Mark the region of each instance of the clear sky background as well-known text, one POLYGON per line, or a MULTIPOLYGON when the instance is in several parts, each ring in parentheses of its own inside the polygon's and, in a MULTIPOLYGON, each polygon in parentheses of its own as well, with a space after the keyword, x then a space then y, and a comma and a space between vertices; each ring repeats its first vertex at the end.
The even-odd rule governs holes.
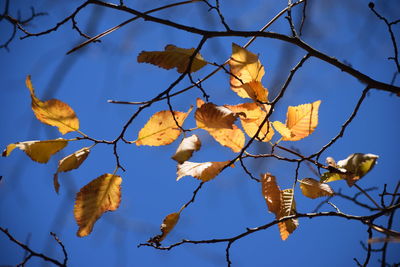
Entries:
MULTIPOLYGON (((120 143, 119 152, 126 172, 118 172, 122 177, 122 201, 118 210, 106 214, 97 222, 91 235, 81 238, 76 236, 77 227, 73 215, 73 206, 76 192, 93 179, 105 173, 112 173, 116 165, 111 146, 99 144, 95 147, 86 161, 78 170, 60 174, 60 195, 54 192, 52 179, 59 159, 91 143, 82 141, 71 143, 46 164, 33 163, 22 151, 14 151, 10 157, 0 159, 0 226, 7 228, 19 241, 28 242, 33 249, 62 260, 62 253, 48 232, 55 231, 66 247, 71 266, 225 266, 225 244, 197 245, 186 244, 166 252, 147 247, 136 248, 138 244, 159 233, 159 226, 166 215, 176 211, 189 200, 199 181, 189 176, 176 183, 176 163, 170 159, 180 141, 164 147, 140 147, 120 143)), ((148 64, 137 64, 136 57, 142 50, 153 51, 162 50, 167 43, 190 49, 198 44, 199 37, 150 22, 139 20, 103 38, 101 43, 95 43, 71 55, 65 53, 83 40, 68 23, 49 35, 21 40, 16 38, 9 45, 9 51, 0 49, 0 138, 0 147, 19 141, 51 139, 61 137, 56 128, 42 124, 34 117, 24 80, 30 73, 38 97, 44 100, 56 97, 72 106, 80 120, 82 131, 94 138, 112 140, 119 134, 123 125, 136 110, 137 106, 110 104, 107 100, 145 101, 156 95, 179 76, 174 70, 167 71, 148 64)), ((251 235, 234 243, 231 249, 232 266, 354 266, 354 256, 363 261, 366 254, 359 242, 367 239, 366 227, 356 222, 335 218, 300 219, 300 227, 285 241, 281 241, 277 226, 251 235)), ((390 83, 395 71, 394 63, 386 59, 393 55, 393 48, 385 25, 372 14, 365 1, 309 1, 303 39, 312 46, 348 64, 377 80, 390 83)), ((162 244, 167 245, 186 239, 197 240, 230 237, 273 220, 275 216, 268 212, 259 184, 250 179, 238 165, 233 169, 227 169, 212 181, 205 184, 192 205, 184 211, 176 227, 162 244)), ((285 121, 287 107, 321 100, 318 128, 310 137, 298 142, 281 142, 284 146, 297 148, 305 155, 313 154, 336 135, 353 110, 365 86, 354 78, 317 59, 311 58, 296 75, 271 119, 285 121)), ((381 191, 385 182, 391 191, 398 181, 399 121, 399 98, 386 92, 371 90, 345 135, 323 154, 321 162, 329 155, 340 161, 353 153, 372 153, 380 156, 378 165, 358 183, 363 188, 378 186, 381 191)), ((276 96, 291 69, 306 53, 292 45, 269 39, 258 39, 248 49, 258 54, 266 70, 263 83, 270 91, 270 96, 276 96)), ((287 1, 221 1, 221 9, 232 30, 258 30, 286 6, 287 1)), ((11 1, 10 14, 15 16, 19 10, 23 18, 30 15, 30 6, 50 14, 34 20, 27 29, 32 32, 44 31, 72 12, 82 1, 27 1, 11 1)), ((224 30, 214 11, 209 11, 203 3, 196 3, 154 14, 158 16, 203 29, 224 30)), ((89 34, 94 35, 114 26, 132 16, 90 5, 77 18, 78 25, 89 34)), ((254 175, 269 172, 275 175, 281 188, 289 188, 293 182, 296 165, 271 159, 245 161, 254 175)), ((246 102, 229 89, 228 75, 221 72, 203 84, 213 103, 220 105, 246 102)), ((235 156, 230 150, 217 144, 205 131, 198 130, 203 146, 191 160, 197 162, 229 160, 235 156)), ((200 52, 208 61, 222 63, 230 56, 232 41, 243 46, 248 38, 212 38, 200 52)), ((24 252, 0 233, 0 265, 15 265, 22 260, 24 252)), ((168 107, 166 101, 161 101, 142 112, 127 131, 126 137, 132 141, 151 115, 168 107)), ((193 89, 171 100, 175 110, 186 111, 202 93, 193 89)), ((376 2, 376 9, 391 21, 399 18, 400 3, 395 0, 376 2)), ((311 212, 323 199, 307 200, 297 187, 295 194, 298 212, 311 212)), ((351 202, 334 197, 331 201, 343 212, 366 216, 370 211, 354 206, 351 202)), ((142 11, 165 5, 167 1, 126 1, 126 5, 142 11)), ((390 244, 387 258, 389 263, 400 262, 400 244, 390 244)), ((359 191, 349 188, 343 180, 330 184, 335 190, 352 196, 359 191)), ((290 34, 287 22, 283 17, 271 27, 271 31, 290 34)), ((4 42, 12 32, 11 26, 3 20, 0 24, 0 42, 4 42)), ((258 143, 249 150, 254 153, 269 153, 270 146, 258 143)), ((299 178, 316 177, 304 163, 300 170, 299 178)), ((301 19, 301 5, 292 12, 297 26, 301 19)), ((193 75, 200 79, 214 68, 208 66, 193 75)), ((373 254, 370 266, 378 266, 379 255, 373 254)), ((187 128, 195 127, 193 116, 184 123, 187 128)), ((44 265, 41 259, 32 259, 29 266, 44 265)), ((185 79, 175 90, 182 89, 191 83, 185 79)), ((398 213, 393 227, 399 230, 398 213)), ((370 193, 378 200, 379 190, 370 193)), ((365 197, 360 196, 359 200, 371 205, 365 197)), ((332 207, 324 205, 321 210, 330 211, 332 207)), ((68 133, 67 138, 77 137, 76 133, 68 133)), ((398 24, 394 29, 398 37, 400 32, 398 24)), ((5 1, 0 1, 2 13, 5 1)), ((395 85, 400 85, 399 76, 395 85)))

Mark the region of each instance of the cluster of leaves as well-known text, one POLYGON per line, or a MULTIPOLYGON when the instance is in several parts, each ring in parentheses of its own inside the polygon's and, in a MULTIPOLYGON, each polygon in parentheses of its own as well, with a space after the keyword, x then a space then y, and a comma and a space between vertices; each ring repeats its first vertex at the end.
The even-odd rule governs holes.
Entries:
MULTIPOLYGON (((240 97, 252 101, 233 105, 221 105, 197 99, 194 115, 196 127, 185 131, 183 125, 193 109, 192 105, 187 112, 168 110, 160 111, 152 115, 138 134, 138 138, 133 142, 138 146, 159 146, 172 144, 183 133, 183 137, 172 158, 177 162, 177 181, 185 176, 191 176, 204 182, 212 180, 224 169, 229 166, 233 167, 234 161, 227 159, 215 162, 193 162, 189 161, 195 151, 201 149, 201 140, 197 134, 186 136, 187 132, 205 130, 220 144, 230 149, 234 152, 243 154, 245 149, 246 136, 260 142, 268 142, 273 145, 283 141, 297 141, 307 137, 314 132, 318 124, 318 112, 321 101, 288 107, 285 124, 279 121, 270 122, 269 118, 273 111, 273 103, 268 100, 268 90, 263 86, 262 81, 265 71, 257 55, 233 43, 231 57, 229 61, 230 88, 240 97), (275 135, 274 129, 282 136, 273 144, 271 141, 275 135), (235 123, 238 118, 241 123, 241 128, 235 123)), ((79 228, 77 235, 81 237, 90 234, 96 221, 101 217, 104 212, 116 210, 121 202, 121 177, 116 174, 118 166, 113 173, 102 174, 87 184, 77 193, 74 211, 75 218, 79 228)), ((312 178, 305 178, 298 181, 303 194, 310 198, 334 195, 333 191, 327 183, 336 180, 346 180, 350 187, 376 164, 377 156, 370 154, 354 154, 336 164, 332 158, 327 159, 329 172, 323 174, 319 181, 312 178)), ((79 129, 79 120, 71 107, 60 100, 52 99, 44 102, 37 98, 29 75, 25 81, 32 99, 32 109, 37 119, 46 124, 57 127, 61 134, 76 132, 86 137, 79 129)), ((186 49, 168 45, 164 51, 143 52, 138 55, 138 62, 150 63, 166 69, 176 68, 179 73, 194 72, 209 64, 194 48, 186 49)), ((266 173, 261 178, 262 191, 270 211, 279 219, 296 214, 296 206, 294 196, 294 187, 281 191, 273 175, 266 173)), ((69 139, 60 138, 53 140, 20 142, 8 145, 2 156, 8 156, 16 147, 25 152, 31 159, 40 163, 47 163, 52 155, 65 148, 70 141, 82 140, 81 138, 69 139)), ((96 141, 91 147, 84 147, 60 160, 54 176, 55 191, 59 191, 58 174, 79 168, 88 156, 96 141)), ((166 216, 161 227, 161 233, 148 241, 159 244, 176 225, 186 204, 179 211, 166 216)), ((284 240, 299 226, 296 218, 279 223, 280 237, 284 240)))

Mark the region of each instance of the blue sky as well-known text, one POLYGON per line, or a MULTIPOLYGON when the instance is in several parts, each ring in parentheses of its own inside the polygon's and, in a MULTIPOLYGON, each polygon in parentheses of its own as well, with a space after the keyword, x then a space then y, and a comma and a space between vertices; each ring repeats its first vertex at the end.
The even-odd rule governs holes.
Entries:
MULTIPOLYGON (((14 151, 10 157, 0 159, 0 226, 7 228, 21 241, 27 241, 34 250, 62 259, 61 251, 49 235, 50 230, 56 233, 67 248, 70 266, 224 266, 226 244, 184 245, 167 252, 145 247, 137 248, 138 244, 159 233, 159 226, 166 215, 176 211, 189 200, 199 181, 187 176, 176 183, 176 164, 171 158, 179 142, 163 147, 140 147, 120 143, 119 152, 126 172, 118 172, 122 177, 122 203, 117 211, 105 214, 96 224, 90 237, 76 237, 77 226, 73 216, 73 205, 76 192, 94 178, 114 170, 115 162, 111 146, 99 144, 95 147, 87 160, 78 170, 60 174, 60 195, 54 192, 52 178, 60 158, 92 143, 81 141, 71 143, 46 164, 33 163, 22 151, 14 151)), ((38 96, 44 100, 56 97, 72 106, 80 120, 82 131, 94 138, 112 140, 120 133, 121 128, 138 107, 106 103, 108 99, 134 101, 143 101, 155 96, 179 76, 174 70, 167 71, 148 64, 137 64, 136 57, 142 50, 162 50, 167 43, 187 48, 196 46, 200 37, 149 22, 139 20, 107 36, 103 40, 71 55, 64 54, 83 40, 68 24, 48 35, 12 41, 8 51, 0 49, 0 92, 3 102, 0 106, 1 148, 18 141, 54 139, 61 136, 56 128, 42 124, 36 120, 30 107, 30 97, 23 80, 30 74, 38 96)), ((332 218, 300 219, 300 226, 285 242, 281 241, 276 226, 249 236, 234 243, 231 249, 232 266, 353 266, 355 257, 362 261, 366 254, 358 242, 367 240, 366 227, 356 222, 332 218)), ((312 2, 309 8, 303 39, 314 47, 349 64, 379 81, 390 82, 395 71, 394 63, 386 59, 394 53, 385 25, 372 14, 365 2, 361 1, 312 2)), ((245 231, 246 227, 257 227, 274 219, 273 214, 268 213, 259 184, 249 179, 238 164, 235 168, 226 170, 213 180, 205 184, 192 205, 184 211, 176 227, 162 244, 168 245, 184 239, 197 240, 230 237, 245 231)), ((284 97, 273 113, 272 120, 284 121, 287 107, 321 100, 318 128, 310 137, 298 142, 281 142, 285 146, 298 148, 305 156, 314 153, 339 132, 341 126, 351 113, 364 87, 358 80, 315 58, 310 58, 295 76, 284 97)), ((380 156, 377 166, 357 184, 364 188, 387 185, 392 191, 399 179, 398 172, 399 126, 399 98, 384 91, 371 90, 345 135, 322 155, 321 163, 328 155, 340 160, 355 152, 376 154, 380 156)), ((300 49, 272 39, 258 39, 248 49, 258 54, 266 70, 263 83, 274 97, 292 68, 306 53, 300 49)), ((221 8, 231 29, 258 30, 286 5, 285 1, 233 1, 221 1, 221 8)), ((18 9, 23 16, 29 16, 31 4, 38 11, 48 11, 49 15, 35 19, 28 29, 33 32, 44 30, 72 12, 82 1, 11 1, 10 13, 15 15, 18 9)), ((223 30, 215 13, 208 11, 204 4, 197 3, 160 12, 157 16, 202 28, 223 30)), ((77 17, 78 25, 95 35, 131 17, 114 11, 91 7, 77 17)), ((289 188, 293 182, 296 165, 279 160, 245 161, 254 174, 269 172, 275 175, 281 188, 289 188)), ((221 72, 203 84, 213 104, 235 104, 245 102, 229 89, 228 75, 221 72)), ((191 159, 196 162, 229 160, 236 155, 228 149, 219 145, 204 131, 198 130, 203 146, 191 159)), ((208 61, 222 63, 230 56, 232 43, 245 44, 246 38, 215 38, 206 43, 201 53, 208 61)), ((0 234, 0 265, 14 265, 21 261, 24 252, 0 234)), ((141 113, 127 131, 126 138, 133 141, 150 116, 158 111, 168 109, 167 102, 159 102, 141 113)), ((175 110, 186 111, 202 93, 194 89, 171 100, 175 110)), ((323 199, 307 200, 296 188, 297 211, 310 213, 323 199)), ((376 7, 391 20, 397 19, 398 1, 377 1, 376 7)), ((365 215, 370 213, 338 197, 331 201, 345 213, 365 215)), ((161 1, 124 1, 129 6, 143 11, 166 4, 161 1)), ((356 188, 348 188, 344 181, 332 182, 332 189, 350 195, 357 193, 356 188)), ((284 33, 290 33, 286 20, 282 17, 269 30, 284 33)), ((392 244, 388 251, 388 262, 399 262, 399 244, 392 244)), ((0 21, 1 42, 11 33, 10 25, 0 21)), ((264 144, 256 144, 249 150, 254 153, 268 153, 270 148, 264 144)), ((315 177, 306 165, 301 166, 299 177, 315 177)), ((197 80, 214 68, 209 66, 193 75, 197 80)), ((192 116, 184 125, 189 128, 196 125, 192 116)), ((378 255, 373 255, 370 266, 378 266, 378 255)), ((34 259, 29 262, 33 266, 43 265, 41 259, 34 259)), ((191 82, 184 80, 175 90, 182 89, 191 82)), ((297 10, 293 13, 296 23, 301 19, 297 10)), ((374 191, 370 194, 377 199, 380 191, 374 191)), ((331 207, 325 204, 321 210, 330 211, 331 207)), ((65 136, 72 139, 77 134, 69 133, 65 136)), ((399 229, 399 221, 395 219, 394 228, 399 229)), ((359 200, 370 204, 362 195, 359 200)))

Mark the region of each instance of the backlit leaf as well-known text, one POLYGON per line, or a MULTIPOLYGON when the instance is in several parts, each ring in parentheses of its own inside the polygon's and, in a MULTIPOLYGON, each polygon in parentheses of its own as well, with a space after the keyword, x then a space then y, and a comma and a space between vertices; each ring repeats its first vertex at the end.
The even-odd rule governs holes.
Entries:
POLYGON ((172 157, 172 159, 176 160, 178 163, 182 163, 187 160, 190 159, 194 151, 198 151, 199 150, 201 146, 201 142, 197 135, 193 134, 195 135, 189 136, 191 137, 184 138, 178 147, 176 152, 175 153, 172 157))
POLYGON ((166 236, 170 233, 173 228, 174 228, 178 221, 180 216, 180 213, 176 212, 177 213, 172 213, 168 215, 164 218, 163 222, 161 225, 161 230, 162 234, 156 236, 150 239, 148 242, 153 243, 159 244, 162 240, 164 240, 166 236))
POLYGON ((288 106, 286 125, 284 125, 280 122, 275 121, 273 124, 276 130, 282 134, 282 140, 287 141, 295 141, 300 140, 310 135, 314 131, 318 124, 318 111, 321 101, 319 100, 309 104, 305 104, 297 106, 288 106))
POLYGON ((77 131, 79 128, 79 121, 73 109, 67 104, 57 99, 53 99, 43 102, 38 98, 36 97, 34 88, 32 84, 29 74, 26 79, 26 85, 30 91, 31 97, 31 103, 32 109, 37 119, 43 123, 53 126, 56 126, 61 133, 61 134, 65 134, 69 132, 77 131))
POLYGON ((226 108, 230 109, 233 113, 238 114, 240 118, 251 119, 257 119, 263 115, 264 113, 259 106, 255 103, 240 103, 242 104, 234 105, 225 105, 226 108))
POLYGON ((60 139, 49 140, 39 141, 40 140, 20 142, 8 145, 6 149, 3 151, 2 156, 9 156, 12 151, 16 148, 18 148, 23 151, 33 160, 40 163, 47 163, 52 155, 56 153, 65 147, 68 143, 68 141, 60 138, 60 139))
POLYGON ((299 180, 301 189, 303 194, 304 195, 310 198, 314 199, 319 197, 328 196, 332 196, 334 195, 334 191, 332 190, 330 186, 324 183, 320 183, 320 182, 314 179, 310 178, 305 178, 301 180, 299 180))
POLYGON ((240 152, 243 147, 245 142, 245 138, 244 133, 233 123, 236 119, 237 115, 230 110, 226 107, 222 106, 217 106, 212 103, 205 103, 200 106, 195 112, 195 116, 197 127, 201 128, 205 130, 218 142, 222 145, 231 148, 235 152, 240 152))
MULTIPOLYGON (((279 219, 288 216, 295 215, 296 213, 296 204, 294 198, 294 193, 293 189, 286 189, 281 191, 282 197, 282 203, 281 208, 280 215, 279 219)), ((291 233, 298 227, 298 219, 292 219, 279 223, 278 222, 278 226, 280 231, 281 238, 282 240, 286 240, 291 233)))
POLYGON ((217 176, 220 172, 230 161, 218 162, 212 162, 198 163, 186 161, 182 164, 178 164, 177 177, 177 181, 181 179, 182 177, 187 176, 191 176, 198 179, 204 181, 202 182, 206 182, 212 179, 217 176))
POLYGON ((279 217, 281 208, 281 192, 279 187, 276 182, 275 176, 273 176, 269 173, 265 173, 267 174, 262 174, 261 177, 262 193, 265 199, 268 206, 269 211, 273 213, 278 217, 279 217))
POLYGON ((158 112, 154 114, 140 131, 136 143, 137 146, 143 145, 156 146, 167 145, 171 143, 177 139, 181 133, 181 129, 177 126, 176 121, 181 127, 189 114, 192 108, 190 108, 188 112, 184 113, 185 112, 174 111, 172 115, 171 111, 167 110, 158 112))
POLYGON ((323 173, 321 177, 320 182, 326 183, 335 181, 345 179, 341 176, 342 174, 337 173, 325 172, 327 173, 323 173))
MULTIPOLYGON (((195 48, 187 49, 177 47, 173 45, 167 45, 163 51, 152 51, 148 52, 144 51, 138 55, 137 60, 140 63, 150 63, 152 64, 168 70, 176 67, 178 72, 182 73, 186 71, 191 57, 195 51, 195 48)), ((190 72, 195 72, 204 67, 207 63, 199 53, 193 58, 190 72)))
MULTIPOLYGON (((232 46, 232 53, 231 57, 229 61, 231 75, 230 80, 231 89, 238 94, 241 98, 256 98, 253 93, 254 89, 249 84, 245 86, 244 85, 251 82, 260 82, 265 73, 264 68, 260 62, 258 56, 233 43, 232 46)), ((256 85, 257 86, 256 91, 261 92, 259 89, 261 83, 256 85)), ((259 97, 264 99, 263 93, 261 93, 259 97)))
POLYGON ((90 152, 90 148, 89 147, 85 147, 65 157, 59 161, 58 166, 57 172, 54 175, 54 179, 53 177, 55 191, 58 193, 59 190, 58 173, 62 172, 66 172, 75 169, 79 168, 81 164, 85 161, 88 156, 90 152))
POLYGON ((74 209, 74 213, 75 219, 79 227, 77 234, 80 237, 86 236, 91 233, 95 223, 105 212, 116 210, 119 206, 121 199, 121 189, 120 185, 123 179, 119 176, 110 174, 104 174, 95 179, 81 189, 77 194, 74 209))

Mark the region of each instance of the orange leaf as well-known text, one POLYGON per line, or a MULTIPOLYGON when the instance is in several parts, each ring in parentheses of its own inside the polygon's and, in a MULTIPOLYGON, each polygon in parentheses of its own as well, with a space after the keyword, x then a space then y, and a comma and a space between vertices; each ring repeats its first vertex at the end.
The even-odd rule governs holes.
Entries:
MULTIPOLYGON (((182 177, 187 176, 191 176, 198 179, 204 181, 202 182, 206 182, 212 179, 217 176, 220 172, 230 161, 218 162, 212 162, 198 163, 186 161, 182 164, 178 164, 177 176, 177 181, 181 179, 182 177)), ((230 166, 233 167, 233 165, 230 166)))
POLYGON ((164 240, 166 236, 170 233, 177 223, 179 219, 180 215, 179 211, 175 213, 172 213, 168 215, 164 218, 163 222, 161 225, 161 230, 162 234, 156 236, 150 239, 148 242, 153 243, 159 244, 162 240, 164 240))
POLYGON ((304 195, 310 198, 314 199, 320 197, 326 196, 330 196, 334 195, 334 192, 328 184, 322 183, 314 179, 310 178, 305 178, 301 180, 299 180, 301 189, 303 194, 304 195))
MULTIPOLYGON (((167 45, 163 51, 149 51, 151 52, 142 51, 138 56, 137 61, 140 63, 150 63, 157 66, 168 70, 176 67, 178 72, 181 73, 185 72, 187 70, 190 59, 195 51, 195 48, 187 49, 180 48, 173 45, 167 45)), ((190 72, 195 72, 204 67, 207 63, 202 57, 199 53, 193 58, 190 72)))
MULTIPOLYGON (((294 198, 294 190, 292 189, 286 189, 281 191, 282 201, 279 219, 280 219, 287 216, 295 215, 296 213, 296 204, 294 198)), ((280 231, 281 238, 282 240, 286 240, 291 233, 298 227, 298 219, 290 219, 283 222, 279 223, 278 222, 278 226, 280 231)))
POLYGON ((61 134, 65 134, 69 132, 76 131, 79 129, 79 121, 75 113, 71 107, 67 104, 57 99, 53 99, 43 102, 35 96, 35 92, 31 80, 30 75, 28 75, 26 79, 26 85, 30 91, 31 97, 31 103, 32 109, 37 119, 43 123, 53 126, 56 126, 61 133, 61 134))
POLYGON ((176 121, 181 127, 192 109, 191 107, 188 112, 184 113, 185 112, 174 111, 172 116, 171 111, 167 110, 158 112, 153 115, 139 132, 138 137, 136 144, 138 146, 143 145, 156 146, 167 145, 171 143, 177 139, 181 133, 181 129, 177 126, 176 121))
MULTIPOLYGON (((233 43, 232 46, 232 54, 230 60, 229 59, 230 70, 232 74, 230 80, 231 89, 238 94, 241 98, 254 98, 254 94, 257 96, 253 91, 254 89, 249 85, 243 86, 246 84, 252 82, 260 82, 265 73, 264 68, 260 62, 258 56, 233 43)), ((260 86, 261 85, 256 85, 257 92, 260 86)))
POLYGON ((262 193, 265 199, 268 206, 269 211, 273 213, 277 216, 278 218, 280 213, 281 207, 281 192, 279 187, 276 182, 276 178, 269 173, 265 173, 267 174, 262 174, 261 177, 262 193))
POLYGON ((206 128, 206 129, 213 138, 220 144, 229 148, 234 152, 237 153, 241 151, 244 146, 245 142, 245 136, 241 129, 239 129, 236 125, 232 125, 232 129, 221 128, 223 129, 218 129, 206 128))
POLYGON ((104 174, 95 179, 85 186, 77 194, 74 209, 74 213, 75 219, 79 227, 77 234, 80 237, 86 236, 90 234, 96 221, 106 212, 116 210, 119 206, 121 199, 121 189, 120 185, 122 181, 122 177, 111 174, 104 174))
POLYGON ((286 125, 285 125, 278 121, 272 122, 275 128, 282 136, 282 140, 287 141, 295 141, 300 140, 310 135, 314 131, 318 124, 318 111, 321 101, 319 100, 309 104, 305 104, 297 106, 288 106, 286 125))

